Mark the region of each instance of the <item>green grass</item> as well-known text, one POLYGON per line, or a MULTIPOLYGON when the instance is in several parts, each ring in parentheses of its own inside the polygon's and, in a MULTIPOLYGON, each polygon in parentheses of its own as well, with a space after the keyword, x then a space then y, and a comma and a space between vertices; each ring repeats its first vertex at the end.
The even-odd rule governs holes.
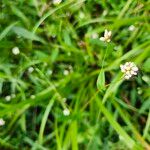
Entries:
POLYGON ((6 125, 0 126, 0 149, 5 150, 23 149, 40 150, 123 150, 139 150, 150 149, 150 49, 150 39, 149 12, 150 0, 107 0, 64 0, 58 5, 53 5, 52 1, 40 0, 1 0, 0 3, 0 102, 0 118, 4 119, 6 125), (138 66, 139 70, 138 75, 128 80, 123 80, 120 65, 128 61, 134 62, 138 66), (100 42, 99 38, 103 36, 105 29, 111 30, 112 34, 111 43, 100 42), (20 51, 19 55, 14 55, 11 50, 15 47, 18 47, 20 51), (63 113, 64 109, 69 109, 70 113, 67 117, 63 113), (135 27, 133 31, 128 30, 133 24, 135 27), (10 95, 12 100, 8 101, 10 95))

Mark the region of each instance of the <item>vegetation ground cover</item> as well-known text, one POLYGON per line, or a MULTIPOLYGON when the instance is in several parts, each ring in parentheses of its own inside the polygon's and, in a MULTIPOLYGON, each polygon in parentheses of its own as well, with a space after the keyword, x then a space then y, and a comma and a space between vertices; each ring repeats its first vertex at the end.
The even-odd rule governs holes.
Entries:
POLYGON ((0 3, 0 149, 5 150, 21 149, 44 150, 100 150, 139 150, 150 149, 150 65, 150 28, 149 24, 150 18, 149 16, 150 0, 144 0, 64 0, 57 4, 50 0, 1 0, 0 3), (127 62, 133 62, 138 68, 138 73, 128 80, 124 79, 124 75, 119 67, 127 62), (112 32, 111 42, 99 40, 104 35, 106 29, 112 32))

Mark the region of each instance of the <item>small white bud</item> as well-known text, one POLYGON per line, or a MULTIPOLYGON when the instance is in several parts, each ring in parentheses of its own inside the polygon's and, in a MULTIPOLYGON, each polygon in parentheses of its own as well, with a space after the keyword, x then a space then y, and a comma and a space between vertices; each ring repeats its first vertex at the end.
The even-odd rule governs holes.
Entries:
POLYGON ((12 50, 12 52, 14 55, 18 55, 20 52, 20 51, 18 47, 14 47, 12 50))
POLYGON ((63 74, 66 76, 70 73, 69 72, 68 70, 64 70, 63 74))
POLYGON ((53 0, 53 4, 55 5, 59 5, 62 1, 63 0, 53 0))
POLYGON ((33 67, 29 67, 28 70, 29 73, 31 73, 35 70, 34 69, 33 67))
POLYGON ((5 121, 1 118, 0 119, 0 126, 1 126, 5 125, 5 121))
POLYGON ((5 99, 8 103, 11 99, 11 96, 9 95, 5 97, 5 99))
POLYGON ((65 116, 71 115, 70 114, 69 108, 68 110, 67 108, 63 110, 64 117, 65 116))
POLYGON ((53 71, 52 70, 48 70, 47 73, 47 75, 52 75, 53 71))
POLYGON ((128 30, 130 31, 134 31, 135 30, 135 26, 134 25, 130 25, 132 26, 129 26, 128 30))

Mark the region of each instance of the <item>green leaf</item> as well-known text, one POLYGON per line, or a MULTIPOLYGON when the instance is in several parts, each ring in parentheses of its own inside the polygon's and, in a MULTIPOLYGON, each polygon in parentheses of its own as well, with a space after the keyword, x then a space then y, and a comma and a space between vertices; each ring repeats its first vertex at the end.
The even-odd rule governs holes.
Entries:
POLYGON ((129 136, 125 130, 126 129, 123 129, 121 125, 115 120, 113 116, 103 104, 102 101, 97 98, 96 97, 96 101, 100 108, 100 109, 108 121, 116 131, 123 139, 126 144, 129 148, 133 149, 133 148, 135 145, 135 141, 129 136))
POLYGON ((144 62, 143 67, 144 71, 149 72, 150 72, 150 58, 149 58, 144 62))
POLYGON ((42 43, 46 43, 42 40, 44 39, 42 39, 33 33, 24 28, 17 26, 19 27, 13 27, 13 31, 18 35, 26 39, 38 41, 42 43))
POLYGON ((10 31, 18 22, 15 22, 11 24, 3 30, 0 34, 0 42, 5 36, 6 38, 6 36, 10 31))
POLYGON ((29 26, 29 20, 28 19, 23 12, 19 9, 17 8, 19 7, 11 6, 12 12, 17 16, 23 21, 25 25, 29 26))
POLYGON ((105 88, 105 74, 103 69, 102 69, 99 74, 98 76, 97 83, 97 88, 100 90, 104 90, 105 88))

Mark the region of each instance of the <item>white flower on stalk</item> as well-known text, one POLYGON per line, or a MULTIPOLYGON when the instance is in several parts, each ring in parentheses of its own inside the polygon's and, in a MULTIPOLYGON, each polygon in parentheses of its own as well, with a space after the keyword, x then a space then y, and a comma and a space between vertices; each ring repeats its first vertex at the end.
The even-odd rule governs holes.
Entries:
POLYGON ((111 41, 112 31, 109 31, 106 29, 105 28, 104 37, 100 37, 100 40, 106 42, 110 42, 111 41))
POLYGON ((69 108, 68 110, 67 108, 63 110, 64 117, 65 116, 71 115, 70 114, 69 108))
POLYGON ((1 126, 5 125, 5 121, 1 118, 0 119, 0 126, 1 126))
POLYGON ((20 52, 20 51, 18 47, 14 47, 12 50, 12 52, 14 55, 18 55, 20 52))
POLYGON ((127 62, 123 65, 120 65, 121 70, 124 74, 124 78, 128 80, 128 78, 129 80, 132 76, 137 75, 138 69, 138 67, 132 62, 127 62))
POLYGON ((53 0, 53 4, 56 5, 60 4, 62 1, 63 0, 53 0))

